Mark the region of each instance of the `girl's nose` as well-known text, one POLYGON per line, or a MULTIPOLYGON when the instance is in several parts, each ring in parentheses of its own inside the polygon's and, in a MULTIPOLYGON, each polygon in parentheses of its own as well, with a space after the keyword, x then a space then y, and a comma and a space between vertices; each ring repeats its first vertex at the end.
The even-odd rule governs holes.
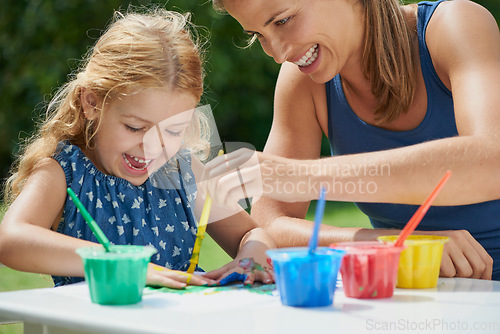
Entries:
POLYGON ((154 127, 148 131, 143 138, 141 145, 143 149, 146 158, 152 158, 156 157, 160 155, 162 151, 162 139, 154 127))

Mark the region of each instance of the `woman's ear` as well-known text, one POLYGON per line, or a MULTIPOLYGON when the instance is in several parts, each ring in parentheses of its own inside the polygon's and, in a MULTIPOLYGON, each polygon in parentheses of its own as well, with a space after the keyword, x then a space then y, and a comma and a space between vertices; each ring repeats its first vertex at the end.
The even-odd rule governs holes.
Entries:
POLYGON ((92 90, 84 88, 82 88, 81 95, 81 101, 84 114, 86 118, 86 119, 90 120, 94 119, 97 115, 97 98, 95 94, 92 90))

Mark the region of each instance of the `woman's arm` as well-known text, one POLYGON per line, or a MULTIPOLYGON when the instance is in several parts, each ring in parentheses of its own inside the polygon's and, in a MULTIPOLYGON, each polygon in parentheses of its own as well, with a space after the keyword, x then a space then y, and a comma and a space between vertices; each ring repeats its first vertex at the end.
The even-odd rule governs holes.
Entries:
MULTIPOLYGON (((292 64, 285 63, 281 70, 276 89, 273 126, 265 150, 265 154, 258 154, 263 178, 275 183, 267 184, 264 179, 263 195, 277 200, 306 202, 317 197, 320 183, 328 185, 329 191, 327 198, 331 200, 412 204, 420 204, 448 168, 453 171, 453 176, 436 200, 435 205, 459 205, 477 203, 500 198, 500 117, 500 96, 497 85, 500 81, 500 36, 497 25, 492 16, 482 7, 469 1, 454 1, 441 3, 429 24, 427 32, 428 45, 437 73, 453 94, 458 136, 436 140, 390 150, 325 158, 318 160, 321 130, 326 133, 326 100, 323 86, 315 84, 292 64), (375 191, 366 191, 366 187, 357 186, 349 191, 338 191, 348 184, 363 185, 372 184, 375 191), (357 172, 368 166, 388 172, 372 174, 357 172), (297 184, 296 191, 286 191, 283 184, 297 184)), ((233 188, 225 188, 224 183, 232 178, 238 180, 234 172, 215 181, 218 190, 214 197, 224 205, 233 188)), ((249 178, 245 169, 241 169, 242 176, 249 178)), ((223 158, 219 158, 210 163, 215 163, 223 158)))

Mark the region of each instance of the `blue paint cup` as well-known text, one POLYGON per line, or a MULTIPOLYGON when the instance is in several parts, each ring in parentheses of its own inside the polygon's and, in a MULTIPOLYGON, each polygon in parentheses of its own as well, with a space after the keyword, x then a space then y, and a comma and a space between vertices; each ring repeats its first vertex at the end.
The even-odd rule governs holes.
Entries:
POLYGON ((268 250, 267 253, 273 263, 276 281, 277 286, 280 294, 281 302, 285 305, 299 307, 313 307, 328 306, 332 304, 335 290, 337 277, 344 251, 331 249, 326 247, 321 247, 317 248, 316 252, 310 255, 308 248, 285 248, 268 250))

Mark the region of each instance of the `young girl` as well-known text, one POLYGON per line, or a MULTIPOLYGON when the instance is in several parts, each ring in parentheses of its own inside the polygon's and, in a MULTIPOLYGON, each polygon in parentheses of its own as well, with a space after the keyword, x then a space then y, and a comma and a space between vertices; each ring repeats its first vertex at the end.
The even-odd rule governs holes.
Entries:
MULTIPOLYGON (((199 46, 190 38, 188 18, 178 13, 157 9, 145 13, 115 14, 114 21, 98 41, 79 72, 56 95, 48 107, 48 116, 35 138, 25 148, 6 185, 6 200, 11 204, 0 226, 0 262, 18 270, 51 274, 56 285, 71 283, 83 280, 83 266, 75 250, 80 247, 95 246, 97 241, 65 191, 68 186, 72 188, 113 244, 153 245, 159 252, 152 257, 146 283, 179 288, 189 285, 212 284, 235 271, 244 271, 238 264, 241 259, 251 258, 263 268, 267 259, 264 250, 274 246, 272 239, 242 210, 228 214, 217 207, 212 208, 212 217, 225 217, 208 225, 207 231, 234 260, 222 268, 204 276, 186 274, 196 236, 197 226, 193 207, 200 213, 204 197, 197 195, 193 170, 201 171, 204 166, 190 153, 198 153, 203 157, 207 144, 202 135, 203 126, 200 115, 195 109, 201 98, 203 77, 199 46)), ((270 269, 247 272, 247 284, 257 280, 268 284, 274 280, 270 269)))

